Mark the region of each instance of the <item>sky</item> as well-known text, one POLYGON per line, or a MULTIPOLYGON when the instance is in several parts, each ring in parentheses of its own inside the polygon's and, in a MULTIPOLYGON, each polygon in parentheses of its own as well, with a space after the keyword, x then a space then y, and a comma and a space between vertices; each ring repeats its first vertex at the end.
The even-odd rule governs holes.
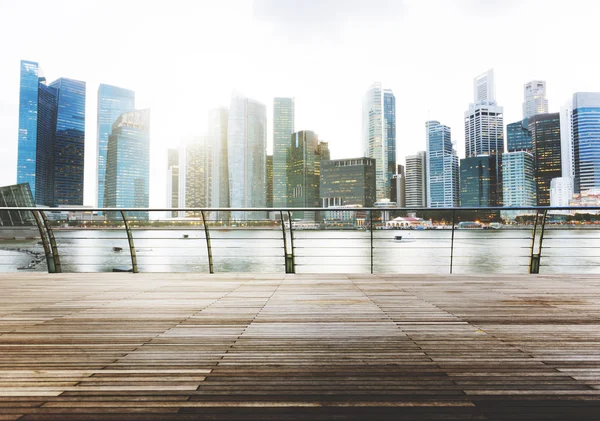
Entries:
POLYGON ((234 89, 265 104, 268 112, 268 151, 272 152, 272 116, 274 96, 292 96, 296 102, 296 129, 317 131, 320 139, 328 141, 333 159, 361 156, 362 97, 371 84, 379 80, 396 95, 398 163, 404 163, 404 157, 425 148, 425 122, 433 119, 451 127, 459 157, 464 157, 464 113, 473 98, 473 78, 490 69, 494 68, 498 104, 504 107, 504 124, 522 119, 523 85, 532 79, 546 80, 550 112, 556 112, 579 91, 600 92, 600 55, 596 44, 600 2, 593 0, 279 0, 175 0, 165 1, 143 0, 53 0, 50 7, 47 1, 0 0, 0 139, 0 185, 15 184, 16 176, 20 59, 38 61, 48 81, 63 77, 87 81, 84 205, 96 205, 96 121, 98 84, 105 83, 135 90, 137 109, 151 108, 151 154, 150 207, 164 207, 166 202, 166 149, 177 148, 184 138, 205 133, 208 108, 228 104, 234 89))

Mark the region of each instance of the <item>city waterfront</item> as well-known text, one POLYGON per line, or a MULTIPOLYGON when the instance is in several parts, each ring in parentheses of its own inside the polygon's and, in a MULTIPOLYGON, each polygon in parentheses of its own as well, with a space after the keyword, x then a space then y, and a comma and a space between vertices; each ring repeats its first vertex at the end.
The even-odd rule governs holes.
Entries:
MULTIPOLYGON (((531 253, 532 228, 524 226, 512 229, 488 230, 458 229, 454 231, 454 245, 452 251, 452 230, 373 230, 373 273, 420 273, 449 274, 452 254, 452 273, 528 273, 531 253)), ((355 230, 295 230, 293 244, 296 273, 369 273, 371 269, 371 235, 369 231, 355 230)), ((281 273, 285 271, 284 243, 281 229, 211 229, 210 234, 214 267, 214 272, 281 273)), ((146 229, 132 230, 139 272, 209 272, 207 246, 204 228, 197 229, 146 229)), ((54 229, 63 272, 106 272, 131 269, 131 258, 125 230, 54 229)), ((543 244, 540 273, 600 273, 600 231, 595 229, 546 228, 543 244)), ((0 242, 0 271, 9 272, 31 265, 27 270, 46 271, 45 259, 35 264, 36 256, 43 256, 43 249, 37 240, 12 240, 0 242)))

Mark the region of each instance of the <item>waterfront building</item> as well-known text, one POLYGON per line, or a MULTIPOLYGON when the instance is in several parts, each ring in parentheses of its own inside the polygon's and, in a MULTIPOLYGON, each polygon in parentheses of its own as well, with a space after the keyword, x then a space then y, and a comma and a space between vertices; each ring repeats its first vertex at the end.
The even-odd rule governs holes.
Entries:
MULTIPOLYGON (((5 186, 0 187, 0 207, 35 207, 35 202, 28 182, 5 186)), ((9 226, 28 226, 35 225, 35 221, 31 212, 27 211, 0 211, 0 226, 4 227, 9 226)))
POLYGON ((427 205, 427 166, 426 151, 419 151, 417 154, 406 157, 406 171, 405 194, 405 204, 407 208, 425 208, 427 205))
POLYGON ((294 98, 278 97, 274 98, 273 115, 273 207, 286 207, 288 196, 287 168, 288 162, 288 154, 290 143, 290 137, 295 131, 295 105, 294 98))
MULTIPOLYGON (((167 164, 167 208, 175 208, 179 207, 179 151, 176 149, 168 149, 167 164)), ((168 213, 170 217, 178 217, 178 211, 173 211, 168 213)))
POLYGON ((271 208, 273 207, 273 155, 267 155, 266 160, 266 207, 271 208))
POLYGON ((524 84, 523 118, 526 119, 539 114, 548 114, 548 101, 546 97, 546 81, 534 80, 524 84))
POLYGON ((498 173, 496 166, 498 161, 495 156, 485 155, 473 157, 468 157, 460 161, 460 203, 462 207, 489 207, 498 206, 497 201, 498 194, 497 193, 498 183, 496 178, 498 173))
POLYGON ((135 110, 135 92, 131 90, 105 84, 100 84, 98 89, 97 112, 97 157, 98 161, 97 172, 97 199, 98 207, 105 207, 104 200, 105 183, 108 140, 113 124, 121 114, 135 110))
POLYGON ((391 184, 396 171, 396 122, 395 97, 392 91, 388 89, 382 89, 381 82, 375 82, 366 93, 363 100, 363 146, 366 156, 376 160, 376 170, 377 200, 391 199, 395 187, 391 184))
MULTIPOLYGON (((211 192, 212 182, 211 178, 212 170, 212 157, 208 135, 191 137, 186 140, 184 149, 185 165, 183 173, 185 178, 185 183, 184 196, 182 201, 185 208, 206 208, 211 207, 211 192)), ((195 212, 188 212, 187 215, 192 216, 198 214, 195 212)))
POLYGON ((533 148, 531 133, 529 130, 529 122, 528 117, 524 119, 507 125, 507 152, 513 152, 522 151, 531 152, 533 148))
POLYGON ((398 207, 402 208, 406 207, 406 203, 405 199, 406 195, 406 183, 405 166, 398 164, 397 167, 397 171, 394 177, 396 192, 394 196, 392 197, 392 201, 396 202, 398 207))
POLYGON ((38 63, 22 60, 20 72, 20 92, 17 173, 17 183, 29 183, 36 204, 48 206, 69 205, 83 205, 83 180, 85 133, 85 103, 86 89, 85 82, 69 79, 61 78, 47 85, 38 63))
POLYGON ((550 189, 550 206, 555 207, 565 207, 569 206, 571 201, 573 198, 573 177, 559 177, 551 180, 550 189))
MULTIPOLYGON (((289 188, 287 206, 290 207, 319 207, 320 191, 321 160, 330 160, 329 151, 327 142, 319 142, 318 137, 313 131, 300 131, 291 135, 291 140, 288 157, 288 172, 287 176, 289 188)), ((314 212, 295 212, 293 214, 294 219, 299 219, 316 220, 314 212)))
POLYGON ((427 162, 426 166, 427 176, 427 207, 437 208, 452 207, 457 207, 459 204, 459 186, 458 157, 453 147, 451 139, 451 128, 441 124, 437 121, 428 121, 426 124, 426 130, 427 162))
MULTIPOLYGON (((485 206, 502 206, 502 184, 501 161, 504 150, 504 138, 503 107, 496 104, 493 69, 479 76, 474 81, 474 102, 465 113, 465 150, 467 158, 477 158, 488 172, 491 168, 495 172, 491 178, 497 185, 479 190, 483 195, 489 192, 493 195, 482 197, 476 200, 469 195, 469 203, 490 203, 485 206), (493 164, 484 164, 483 155, 487 155, 493 160, 493 164)), ((463 194, 463 188, 461 183, 461 203, 463 194)))
MULTIPOLYGON (((229 180, 228 157, 228 109, 225 107, 218 107, 209 110, 208 117, 208 135, 209 151, 211 155, 210 192, 211 196, 209 202, 211 207, 224 208, 229 208, 229 180)), ((226 212, 221 215, 215 215, 216 219, 220 220, 226 217, 226 212)))
POLYGON ((374 159, 365 157, 347 159, 327 160, 321 160, 320 195, 321 207, 325 208, 336 207, 372 207, 376 200, 376 163, 374 159))
POLYGON ((535 167, 534 156, 530 153, 526 151, 517 151, 513 152, 508 152, 503 154, 502 162, 503 186, 503 207, 521 207, 536 206, 536 194, 535 167))
POLYGON ((574 157, 572 131, 572 102, 570 100, 560 108, 560 123, 561 145, 561 154, 562 176, 574 178, 574 157))
POLYGON ((542 206, 550 206, 550 184, 552 179, 562 177, 561 152, 560 117, 559 112, 550 114, 538 114, 529 118, 529 129, 532 135, 533 154, 535 159, 535 172, 537 199, 537 205, 542 206))
MULTIPOLYGON (((106 175, 104 199, 106 207, 115 208, 149 208, 149 171, 150 141, 150 109, 122 113, 113 124, 109 137, 107 151, 106 175)), ((137 212, 127 212, 127 217, 144 220, 148 220, 148 213, 143 211, 137 212)), ((120 215, 109 211, 106 216, 110 219, 119 219, 120 215)))
POLYGON ((594 189, 600 189, 600 93, 583 92, 573 94, 572 123, 573 155, 574 161, 574 185, 575 191, 579 193, 594 189))
MULTIPOLYGON (((261 103, 234 92, 231 99, 228 121, 228 160, 230 195, 230 207, 247 208, 251 207, 262 208, 266 207, 266 107, 261 103)), ((266 214, 257 212, 250 213, 244 212, 233 212, 231 216, 235 220, 243 221, 264 218, 266 214)))

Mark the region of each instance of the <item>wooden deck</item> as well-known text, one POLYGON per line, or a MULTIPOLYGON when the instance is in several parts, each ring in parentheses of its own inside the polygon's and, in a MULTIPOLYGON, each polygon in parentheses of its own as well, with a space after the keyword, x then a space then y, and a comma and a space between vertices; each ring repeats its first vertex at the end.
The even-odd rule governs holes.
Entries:
POLYGON ((110 274, 55 275, 39 274, 4 274, 0 276, 0 420, 313 420, 322 419, 457 420, 600 419, 600 277, 503 276, 231 275, 167 274, 110 274))

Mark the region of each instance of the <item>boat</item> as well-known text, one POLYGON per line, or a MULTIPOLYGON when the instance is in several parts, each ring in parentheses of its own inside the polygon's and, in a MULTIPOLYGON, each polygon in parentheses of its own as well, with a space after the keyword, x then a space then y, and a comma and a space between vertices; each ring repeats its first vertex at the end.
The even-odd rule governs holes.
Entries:
POLYGON ((401 241, 403 237, 398 235, 396 236, 395 236, 394 240, 397 241, 401 241))
POLYGON ((122 247, 118 247, 117 246, 113 247, 113 250, 114 252, 118 252, 122 251, 122 247))
POLYGON ((393 240, 395 242, 414 242, 415 240, 415 239, 409 236, 396 235, 393 240))
POLYGON ((187 234, 185 234, 181 237, 184 239, 188 239, 189 237, 189 235, 187 234))

